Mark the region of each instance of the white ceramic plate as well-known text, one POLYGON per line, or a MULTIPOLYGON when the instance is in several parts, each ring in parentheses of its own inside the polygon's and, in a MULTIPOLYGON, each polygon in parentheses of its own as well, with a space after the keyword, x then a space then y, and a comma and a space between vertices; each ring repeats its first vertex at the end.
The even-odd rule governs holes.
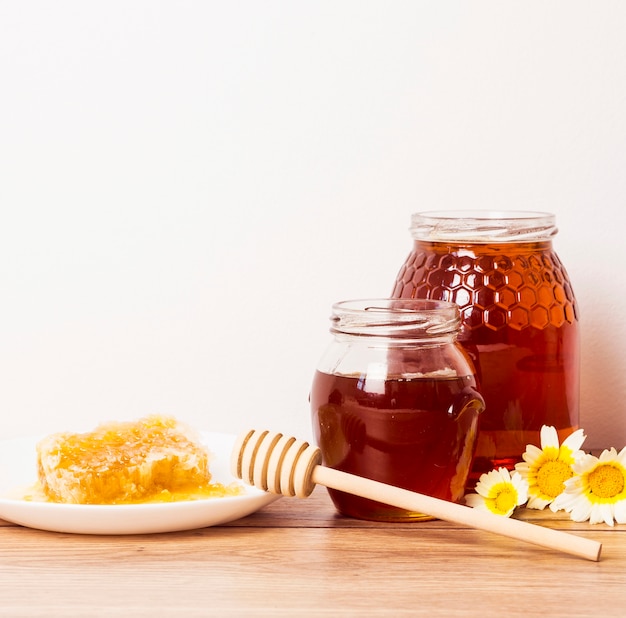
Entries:
MULTIPOLYGON (((33 528, 51 531, 84 534, 117 535, 158 533, 187 530, 223 524, 249 515, 280 497, 246 485, 244 494, 238 496, 166 503, 158 503, 123 505, 78 505, 28 501, 20 498, 36 480, 36 444, 39 438, 23 438, 0 441, 0 519, 33 528)), ((236 436, 228 434, 203 432, 201 437, 213 455, 210 466, 214 481, 227 484, 238 480, 230 474, 230 457, 236 436)))

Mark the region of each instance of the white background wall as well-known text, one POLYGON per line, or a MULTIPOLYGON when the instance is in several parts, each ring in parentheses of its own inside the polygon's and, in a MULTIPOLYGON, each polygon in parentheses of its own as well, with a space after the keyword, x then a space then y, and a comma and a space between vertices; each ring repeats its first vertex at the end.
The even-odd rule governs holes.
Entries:
POLYGON ((554 245, 568 269, 579 300, 583 329, 582 421, 590 447, 626 445, 626 240, 626 2, 283 1, 10 2, 0 1, 0 432, 6 436, 44 432, 156 412, 171 413, 204 428, 230 432, 264 426, 309 437, 308 391, 314 367, 328 340, 330 305, 339 299, 387 295, 411 245, 408 227, 412 211, 451 208, 540 209, 556 213, 560 231, 554 245))

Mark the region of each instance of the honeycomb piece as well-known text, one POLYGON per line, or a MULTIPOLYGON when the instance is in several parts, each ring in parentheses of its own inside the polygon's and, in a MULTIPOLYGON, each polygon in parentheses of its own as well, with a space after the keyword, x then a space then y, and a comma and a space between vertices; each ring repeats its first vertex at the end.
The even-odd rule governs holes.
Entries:
POLYGON ((39 482, 47 498, 55 502, 82 504, 118 504, 144 502, 179 494, 191 495, 210 488, 209 453, 190 429, 171 417, 151 416, 132 422, 114 422, 103 424, 90 433, 57 433, 44 438, 37 446, 37 462, 39 482))

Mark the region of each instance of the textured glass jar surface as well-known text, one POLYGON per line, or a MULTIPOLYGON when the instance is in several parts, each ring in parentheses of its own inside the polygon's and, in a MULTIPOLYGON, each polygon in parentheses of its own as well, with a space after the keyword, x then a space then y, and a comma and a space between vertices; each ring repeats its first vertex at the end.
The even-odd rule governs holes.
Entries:
POLYGON ((475 459, 471 479, 476 480, 480 474, 499 466, 511 467, 520 460, 527 444, 538 444, 540 427, 545 424, 555 426, 562 440, 579 425, 579 342, 577 304, 567 272, 553 249, 551 241, 475 243, 443 241, 434 242, 415 240, 413 249, 398 274, 392 294, 393 298, 419 298, 440 299, 457 303, 460 307, 462 322, 459 340, 475 362, 481 392, 485 398, 486 408, 481 420, 475 459))
MULTIPOLYGON (((383 319, 378 326, 361 327, 357 315, 356 328, 351 321, 345 328, 351 333, 337 332, 319 363, 313 379, 310 398, 313 431, 326 466, 396 486, 452 501, 459 501, 464 493, 474 451, 479 417, 485 404, 477 390, 473 367, 466 352, 455 340, 458 329, 458 312, 454 332, 432 337, 416 337, 394 322, 390 327, 383 319), (393 339, 398 332, 402 333, 401 339, 393 339), (387 336, 379 336, 382 329, 387 336)), ((345 515, 365 519, 388 521, 411 521, 429 519, 424 514, 410 512, 334 490, 328 490, 337 509, 345 515)))

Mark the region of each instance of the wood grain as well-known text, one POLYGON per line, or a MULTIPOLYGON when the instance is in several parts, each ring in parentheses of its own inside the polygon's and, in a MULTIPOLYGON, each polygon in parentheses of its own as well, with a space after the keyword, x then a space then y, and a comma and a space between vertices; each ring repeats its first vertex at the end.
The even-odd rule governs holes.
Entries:
POLYGON ((576 524, 546 511, 521 511, 522 517, 550 527, 567 530, 604 543, 602 559, 597 563, 440 521, 396 524, 383 524, 338 517, 324 489, 317 488, 309 499, 283 498, 254 515, 227 525, 187 532, 156 535, 107 537, 56 534, 7 525, 0 527, 0 616, 229 616, 524 616, 544 614, 576 616, 623 616, 626 592, 626 526, 576 524))

